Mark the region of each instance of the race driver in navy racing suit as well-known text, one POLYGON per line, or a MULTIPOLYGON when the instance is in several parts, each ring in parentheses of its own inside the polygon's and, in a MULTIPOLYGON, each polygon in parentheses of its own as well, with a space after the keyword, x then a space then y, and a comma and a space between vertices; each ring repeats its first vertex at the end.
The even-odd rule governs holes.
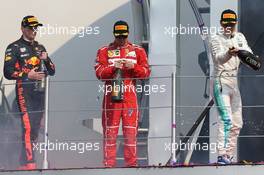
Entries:
POLYGON ((5 53, 4 68, 4 75, 7 79, 12 80, 16 80, 16 98, 21 116, 22 130, 22 148, 20 157, 20 161, 21 167, 18 168, 24 170, 36 169, 36 166, 33 149, 33 144, 37 139, 41 120, 43 116, 44 106, 44 98, 45 92, 38 89, 37 86, 42 79, 47 75, 55 75, 55 67, 48 55, 44 46, 39 44, 35 39, 38 27, 43 25, 33 16, 27 16, 23 18, 21 25, 21 29, 23 34, 20 39, 8 45, 5 53), (38 70, 40 66, 41 60, 43 60, 46 68, 46 72, 39 72, 38 70))

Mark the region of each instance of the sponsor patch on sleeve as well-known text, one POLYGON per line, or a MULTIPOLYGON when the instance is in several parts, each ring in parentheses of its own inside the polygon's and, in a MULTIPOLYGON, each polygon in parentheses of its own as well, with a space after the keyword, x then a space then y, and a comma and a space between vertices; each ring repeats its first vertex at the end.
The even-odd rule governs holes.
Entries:
POLYGON ((13 51, 12 50, 12 48, 8 48, 6 51, 6 53, 13 51))
POLYGON ((11 56, 7 55, 5 57, 5 62, 9 61, 13 58, 11 56))

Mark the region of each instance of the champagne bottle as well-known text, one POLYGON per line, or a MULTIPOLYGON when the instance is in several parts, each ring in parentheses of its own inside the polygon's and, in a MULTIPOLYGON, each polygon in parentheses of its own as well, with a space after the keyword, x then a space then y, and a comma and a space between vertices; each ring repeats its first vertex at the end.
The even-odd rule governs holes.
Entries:
POLYGON ((253 69, 254 70, 259 70, 261 67, 261 59, 253 54, 245 50, 239 50, 237 54, 240 60, 247 66, 253 69))
MULTIPOLYGON (((46 78, 44 77, 43 79, 38 81, 38 84, 37 91, 42 92, 46 91, 45 90, 46 82, 46 78)), ((45 60, 41 60, 40 62, 40 66, 38 71, 40 72, 44 72, 46 75, 46 70, 47 72, 46 67, 44 61, 45 60)))
POLYGON ((112 101, 122 101, 123 99, 123 85, 122 74, 122 70, 118 68, 117 70, 116 68, 116 75, 115 77, 112 81, 112 94, 111 92, 112 101))
MULTIPOLYGON (((42 92, 46 91, 45 90, 46 83, 46 79, 45 77, 41 80, 36 81, 35 86, 35 91, 42 92)), ((45 49, 44 46, 37 43, 38 44, 34 45, 34 50, 37 57, 40 58, 43 51, 44 53, 45 49)), ((46 68, 44 60, 40 60, 40 64, 38 70, 36 71, 41 72, 45 72, 43 73, 47 74, 47 68, 46 68)))

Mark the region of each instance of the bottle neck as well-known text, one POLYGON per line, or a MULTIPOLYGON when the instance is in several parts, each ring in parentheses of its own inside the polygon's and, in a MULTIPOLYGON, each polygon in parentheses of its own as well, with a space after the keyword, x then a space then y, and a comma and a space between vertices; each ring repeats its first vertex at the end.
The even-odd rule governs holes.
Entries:
POLYGON ((115 74, 115 79, 119 79, 122 78, 122 70, 119 68, 117 68, 115 74))

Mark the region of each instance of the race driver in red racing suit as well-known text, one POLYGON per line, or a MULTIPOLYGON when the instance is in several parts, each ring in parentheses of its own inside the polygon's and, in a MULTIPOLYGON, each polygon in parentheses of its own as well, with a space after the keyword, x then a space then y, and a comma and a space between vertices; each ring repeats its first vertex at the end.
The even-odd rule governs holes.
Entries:
POLYGON ((36 33, 38 26, 42 26, 34 16, 27 16, 23 18, 21 25, 21 29, 23 34, 20 39, 10 44, 9 45, 6 50, 4 64, 4 75, 7 79, 12 80, 16 80, 16 98, 20 112, 21 116, 22 132, 22 146, 20 158, 20 163, 21 167, 18 168, 21 170, 29 170, 37 168, 35 162, 33 144, 37 139, 40 126, 41 119, 43 118, 44 104, 44 98, 45 96, 44 91, 38 91, 36 87, 39 81, 37 80, 42 80, 46 76, 44 72, 38 71, 42 59, 47 70, 46 75, 55 75, 55 67, 51 60, 48 56, 45 48, 36 41, 35 42, 36 33))
MULTIPOLYGON (((112 101, 111 97, 111 93, 105 93, 103 104, 102 122, 104 138, 104 165, 107 167, 114 167, 116 163, 116 140, 118 133, 120 121, 122 117, 122 127, 124 138, 124 155, 126 166, 132 167, 137 165, 137 153, 136 140, 138 124, 138 116, 139 116, 136 91, 129 90, 125 91, 123 101, 117 102, 112 101)), ((144 49, 139 46, 129 43, 127 38, 128 36, 128 24, 124 21, 117 21, 114 26, 114 31, 115 41, 108 46, 103 47, 98 50, 97 58, 95 68, 97 78, 105 82, 105 87, 112 84, 110 79, 114 78, 116 69, 119 68, 123 71, 122 77, 124 82, 124 86, 131 86, 135 87, 136 83, 136 79, 144 79, 149 77, 150 73, 147 57, 144 49)))

